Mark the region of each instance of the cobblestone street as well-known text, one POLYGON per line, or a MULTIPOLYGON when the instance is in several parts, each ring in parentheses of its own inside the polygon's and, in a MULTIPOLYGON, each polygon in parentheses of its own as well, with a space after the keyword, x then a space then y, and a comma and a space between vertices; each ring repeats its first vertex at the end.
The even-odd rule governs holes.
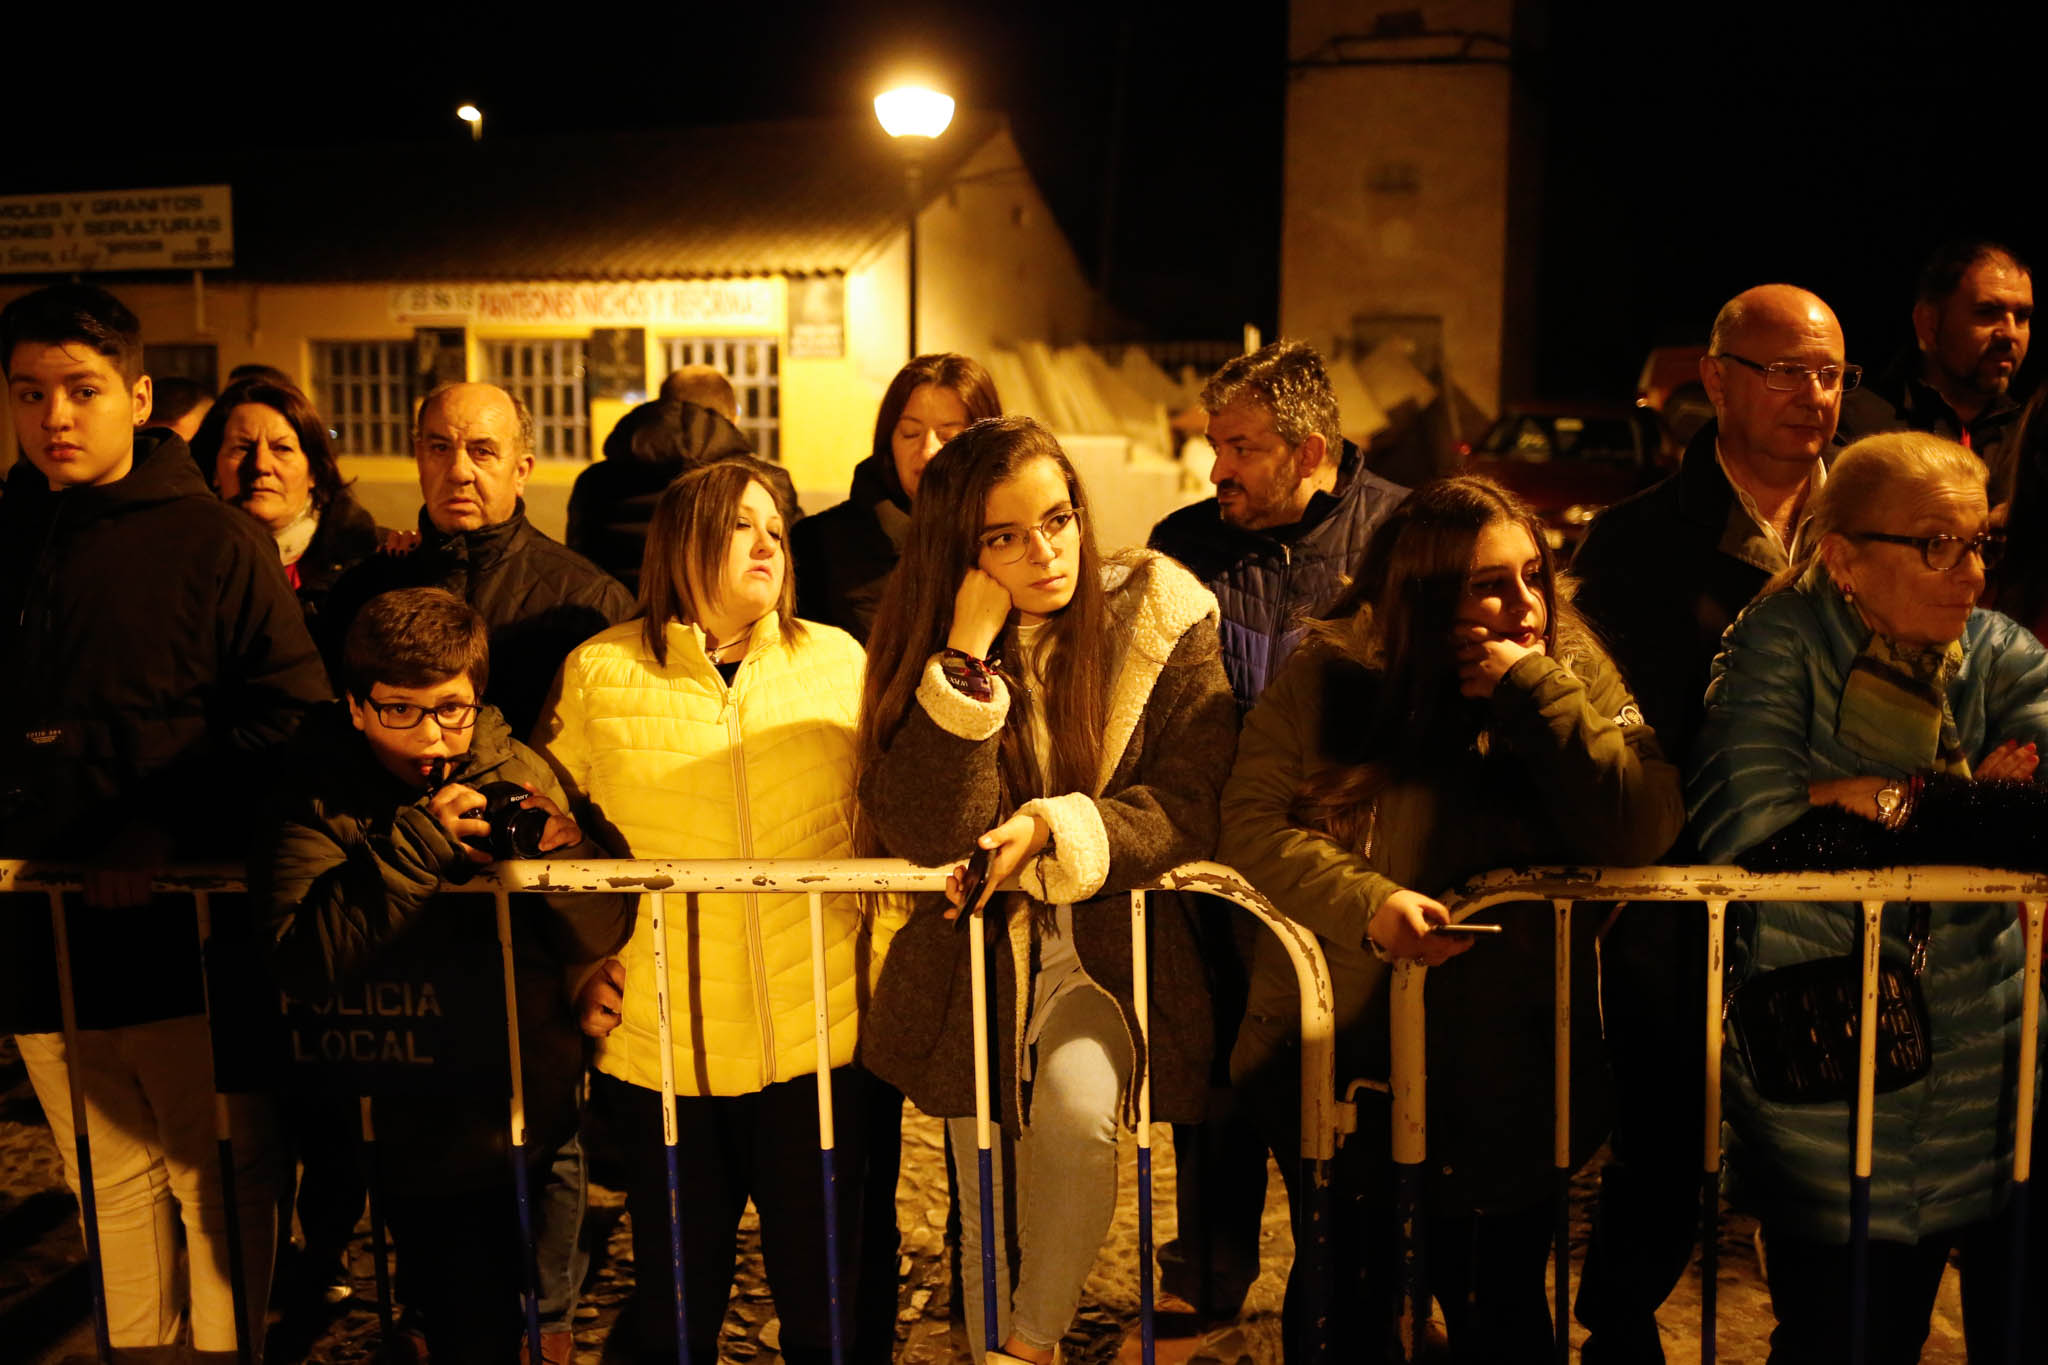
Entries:
MULTIPOLYGON (((0 1361, 61 1365, 92 1359, 75 1205, 63 1187, 58 1156, 10 1041, 0 1039, 0 1361)), ((898 1359, 915 1365, 966 1360, 965 1338, 949 1324, 943 1233, 947 1206, 940 1123, 907 1110, 899 1209, 905 1272, 900 1302, 898 1359)), ((1079 1320, 1066 1342, 1074 1365, 1098 1365, 1113 1360, 1137 1316, 1135 1143, 1126 1138, 1118 1216, 1086 1288, 1079 1320)), ((602 1243, 578 1320, 578 1365, 627 1360, 630 1353, 606 1349, 606 1340, 634 1286, 623 1194, 594 1187, 587 1236, 602 1243)), ((1264 1269, 1236 1326, 1212 1335, 1199 1358, 1227 1364, 1280 1362, 1280 1303, 1292 1246, 1278 1178, 1271 1180, 1262 1240, 1264 1269)), ((1762 1361, 1771 1320, 1751 1245, 1753 1222, 1731 1216, 1723 1226, 1718 1344, 1721 1360, 1762 1361)), ((349 1365, 379 1358, 370 1246, 364 1233, 351 1250, 357 1294, 310 1344, 273 1339, 270 1361, 349 1365)), ((743 1232, 743 1257, 722 1342, 721 1358, 763 1365, 778 1361, 779 1326, 764 1284, 751 1212, 743 1232)), ((1660 1316, 1670 1362, 1697 1362, 1698 1283, 1696 1275, 1682 1284, 1660 1316)), ((1941 1365, 1964 1361, 1954 1272, 1944 1284, 1924 1362, 1941 1365)), ((1171 1143, 1163 1126, 1155 1131, 1155 1229, 1161 1242, 1174 1234, 1171 1143)), ((1574 1227, 1574 1261, 1583 1254, 1584 1218, 1574 1227)))

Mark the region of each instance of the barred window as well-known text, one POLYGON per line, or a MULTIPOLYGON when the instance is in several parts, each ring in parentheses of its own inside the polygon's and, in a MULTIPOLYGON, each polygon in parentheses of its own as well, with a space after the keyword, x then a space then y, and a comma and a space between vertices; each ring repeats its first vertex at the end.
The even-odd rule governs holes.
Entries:
POLYGON ((484 379, 514 394, 527 405, 535 424, 535 455, 541 459, 582 460, 589 459, 589 430, 585 400, 585 341, 580 338, 547 338, 518 340, 486 339, 480 344, 485 360, 484 379))
POLYGON ((409 338, 371 341, 312 341, 313 400, 325 420, 337 453, 368 455, 410 454, 411 450, 411 419, 419 385, 414 363, 415 343, 409 338))
POLYGON ((734 387, 738 410, 737 424, 761 458, 780 463, 779 402, 779 346, 773 337, 670 337, 662 340, 666 374, 688 364, 710 364, 725 374, 734 387))

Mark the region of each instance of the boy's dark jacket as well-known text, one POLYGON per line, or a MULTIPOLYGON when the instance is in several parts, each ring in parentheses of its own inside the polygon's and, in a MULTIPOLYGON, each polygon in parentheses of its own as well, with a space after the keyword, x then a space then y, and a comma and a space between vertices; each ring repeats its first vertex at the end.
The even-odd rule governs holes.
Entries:
MULTIPOLYGON (((251 869, 251 891, 270 929, 270 967, 279 987, 299 998, 317 999, 371 972, 383 976, 430 970, 456 937, 471 937, 492 914, 489 895, 447 894, 474 869, 425 809, 429 794, 407 786, 380 765, 343 705, 334 705, 312 715, 292 750, 291 778, 251 869)), ((631 931, 634 902, 621 894, 513 898, 516 985, 530 1151, 551 1152, 572 1129, 584 1048, 568 999, 569 967, 599 960, 620 946, 631 931)), ((385 1169, 413 1188, 477 1186, 503 1179, 509 1112, 500 1093, 380 1098, 374 1111, 380 1143, 400 1158, 385 1169)), ((472 786, 494 780, 530 783, 567 809, 560 785, 544 760, 513 738, 500 712, 485 706, 477 714, 470 751, 456 766, 451 779, 472 786)), ((591 856, 589 843, 555 856, 591 856)))
MULTIPOLYGON (((173 861, 239 859, 274 757, 309 705, 330 696, 326 678, 270 537, 255 520, 219 501, 204 484, 182 439, 167 430, 137 432, 132 471, 112 484, 55 492, 27 458, 9 472, 0 514, 0 855, 69 861, 96 854, 122 829, 139 824, 167 834, 173 861)), ((159 897, 149 906, 123 911, 72 911, 72 940, 81 953, 75 974, 80 1025, 98 1029, 198 1013, 203 1008, 192 908, 187 898, 159 897)), ((50 925, 37 900, 21 896, 0 912, 0 1031, 54 1031, 60 1026, 50 925)))

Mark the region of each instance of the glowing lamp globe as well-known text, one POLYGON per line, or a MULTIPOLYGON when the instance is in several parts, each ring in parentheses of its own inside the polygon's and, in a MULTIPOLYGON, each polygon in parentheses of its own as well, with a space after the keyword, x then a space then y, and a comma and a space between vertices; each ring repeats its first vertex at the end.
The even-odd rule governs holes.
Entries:
POLYGON ((877 118, 892 138, 915 137, 934 139, 943 133, 950 124, 956 104, 952 97, 924 87, 901 87, 876 96, 874 102, 877 118))

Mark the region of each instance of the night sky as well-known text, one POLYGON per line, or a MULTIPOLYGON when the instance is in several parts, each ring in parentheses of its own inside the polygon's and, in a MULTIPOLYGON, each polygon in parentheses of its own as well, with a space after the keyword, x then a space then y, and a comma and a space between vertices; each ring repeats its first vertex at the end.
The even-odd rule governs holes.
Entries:
MULTIPOLYGON (((0 169, 0 192, 99 187, 99 169, 184 165, 222 149, 289 156, 291 148, 466 138, 451 110, 467 98, 485 108, 487 137, 838 113, 862 116, 890 73, 921 71, 969 105, 1002 110, 1087 271, 1100 277, 1139 337, 1232 337, 1245 320, 1273 330, 1277 299, 1286 37, 1284 4, 1237 4, 1225 23, 1203 8, 1127 0, 801 6, 769 0, 663 19, 566 8, 563 30, 352 10, 222 23, 205 31, 97 14, 89 26, 10 22, 3 104, 14 124, 0 169)), ((1902 342, 1917 259, 1946 232, 1988 231, 2039 257, 2043 245, 2033 167, 2048 119, 2038 88, 2043 23, 2024 6, 1876 4, 1853 6, 1552 5, 1544 43, 1520 67, 1543 121, 1543 207, 1537 239, 1537 386, 1549 394, 1627 396, 1649 344, 1701 339, 1719 301, 1752 282, 1784 278, 1818 289, 1843 315, 1853 359, 1878 365, 1902 342)))

